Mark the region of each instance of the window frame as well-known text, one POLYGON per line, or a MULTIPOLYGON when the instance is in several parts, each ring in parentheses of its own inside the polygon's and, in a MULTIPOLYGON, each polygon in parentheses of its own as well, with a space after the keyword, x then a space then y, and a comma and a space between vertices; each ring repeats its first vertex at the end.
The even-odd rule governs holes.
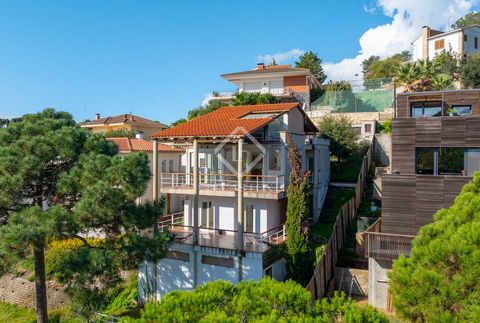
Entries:
POLYGON ((440 50, 445 48, 445 39, 443 38, 441 39, 435 40, 434 42, 434 46, 435 50, 440 50))
POLYGON ((444 106, 444 102, 442 101, 421 101, 417 102, 411 102, 410 105, 410 117, 415 118, 435 118, 443 116, 444 106), (440 115, 434 115, 426 116, 425 112, 427 108, 428 109, 432 109, 435 108, 440 108, 440 115), (415 116, 414 111, 418 110, 421 109, 421 116, 415 116))

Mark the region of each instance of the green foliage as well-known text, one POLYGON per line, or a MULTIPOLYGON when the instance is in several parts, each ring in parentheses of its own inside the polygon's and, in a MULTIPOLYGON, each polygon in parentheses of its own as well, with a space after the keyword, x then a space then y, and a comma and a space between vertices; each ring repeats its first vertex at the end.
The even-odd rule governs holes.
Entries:
POLYGON ((173 127, 186 122, 189 121, 185 118, 182 118, 177 120, 173 122, 172 122, 170 126, 173 127))
MULTIPOLYGON (((67 286, 73 302, 81 305, 84 300, 87 315, 97 305, 92 301, 119 283, 121 270, 136 268, 140 261, 161 257, 170 238, 164 234, 151 238, 142 234, 142 230, 150 227, 163 210, 163 202, 136 205, 136 199, 143 194, 150 178, 149 157, 144 153, 136 153, 121 157, 116 154, 116 147, 103 136, 78 127, 69 114, 48 109, 38 114, 23 116, 20 122, 12 122, 5 128, 0 128, 0 213, 8 214, 8 223, 0 227, 0 254, 2 266, 7 267, 35 252, 35 270, 44 268, 44 249, 49 241, 75 239, 81 242, 80 247, 62 249, 62 255, 50 262, 48 270, 54 272, 58 280, 67 286), (98 230, 106 235, 98 246, 80 236, 90 230, 98 230)), ((38 294, 43 298, 41 279, 37 283, 38 294)))
POLYGON ((398 313, 407 319, 414 321, 473 322, 480 321, 480 307, 478 302, 480 294, 480 268, 479 263, 480 251, 480 173, 477 172, 471 182, 465 185, 453 204, 450 208, 440 210, 434 217, 434 222, 421 228, 419 234, 413 243, 413 247, 410 258, 401 257, 393 263, 393 268, 389 275, 390 279, 390 289, 394 297, 393 303, 398 313))
POLYGON ((480 25, 480 12, 471 12, 457 20, 453 25, 452 23, 452 28, 454 29, 471 26, 476 25, 480 25))
POLYGON ((0 302, 0 322, 23 323, 25 322, 32 323, 36 322, 36 318, 34 310, 21 307, 2 302, 0 302))
POLYGON ((324 116, 319 122, 318 127, 320 136, 324 138, 330 139, 330 150, 332 154, 340 160, 346 158, 354 151, 357 146, 357 138, 350 119, 346 115, 334 113, 324 116))
POLYGON ((363 61, 367 64, 364 67, 364 79, 384 78, 389 77, 394 77, 398 69, 403 63, 408 61, 411 57, 409 52, 402 52, 394 55, 390 57, 383 59, 368 58, 371 61, 363 61))
POLYGON ((399 85, 404 86, 406 92, 416 92, 449 89, 453 87, 452 81, 452 77, 446 74, 442 74, 442 63, 426 60, 420 60, 416 62, 404 64, 398 68, 396 76, 396 83, 399 85))
POLYGON ((299 60, 294 65, 298 68, 304 68, 309 69, 312 74, 317 78, 320 83, 323 83, 327 77, 323 69, 322 65, 322 61, 315 52, 309 51, 299 57, 299 60))
POLYGON ((380 131, 383 133, 391 134, 392 132, 392 119, 390 118, 384 121, 380 124, 380 131))
POLYGON ((453 85, 452 78, 447 74, 440 74, 435 76, 432 80, 432 88, 437 91, 446 90, 448 90, 454 88, 453 85))
POLYGON ((370 69, 372 64, 380 60, 380 56, 377 56, 373 55, 368 58, 363 60, 362 63, 362 71, 363 75, 366 75, 370 69))
POLYGON ((287 197, 288 201, 285 227, 288 238, 286 243, 289 257, 287 259, 287 273, 290 278, 301 284, 306 285, 312 273, 312 265, 308 229, 306 222, 309 215, 309 190, 308 177, 309 173, 304 172, 302 169, 301 156, 291 134, 287 134, 288 155, 289 163, 292 169, 290 176, 290 182, 287 191, 287 197))
POLYGON ((266 278, 255 283, 250 281, 242 282, 236 286, 229 282, 221 281, 210 282, 199 287, 192 291, 175 291, 165 295, 160 303, 148 303, 143 310, 139 319, 123 319, 124 322, 215 322, 331 322, 339 321, 346 322, 388 322, 385 316, 371 307, 359 308, 356 303, 341 296, 336 296, 330 300, 325 299, 317 302, 312 307, 310 294, 301 286, 291 281, 279 282, 266 278))
POLYGON ((105 137, 108 138, 116 138, 114 137, 121 138, 134 138, 136 137, 136 133, 135 131, 124 128, 122 128, 120 129, 107 131, 105 134, 105 137))
POLYGON ((120 286, 110 291, 108 298, 110 299, 109 303, 105 311, 108 314, 115 316, 122 316, 126 312, 128 312, 137 305, 138 295, 138 281, 136 276, 132 276, 120 286))
POLYGON ((276 102, 276 98, 270 93, 261 93, 257 92, 253 93, 245 92, 235 93, 235 97, 233 100, 233 105, 235 106, 248 105, 269 104, 274 103, 276 102))
POLYGON ((460 79, 464 87, 469 88, 480 88, 480 53, 475 53, 462 60, 460 68, 460 79))
POLYGON ((436 54, 433 60, 433 64, 437 66, 439 70, 439 73, 445 74, 449 76, 452 80, 457 80, 459 76, 460 58, 458 54, 454 52, 451 49, 447 51, 443 49, 441 52, 436 54))
POLYGON ((222 107, 226 106, 226 104, 216 100, 210 100, 206 105, 193 109, 189 111, 187 117, 187 121, 189 121, 196 118, 214 111, 222 107))

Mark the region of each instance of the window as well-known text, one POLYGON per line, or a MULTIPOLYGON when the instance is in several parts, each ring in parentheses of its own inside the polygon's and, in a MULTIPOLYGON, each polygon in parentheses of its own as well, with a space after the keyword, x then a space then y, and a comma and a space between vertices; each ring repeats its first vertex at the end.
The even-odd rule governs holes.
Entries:
POLYGON ((372 125, 370 124, 365 124, 365 133, 371 133, 372 127, 372 125))
POLYGON ((173 173, 174 171, 174 165, 173 160, 169 160, 169 171, 173 173))
POLYGON ((280 157, 280 150, 270 150, 269 161, 269 170, 275 171, 279 171, 281 170, 280 157))
POLYGON ((474 172, 480 170, 480 149, 467 149, 466 156, 467 175, 469 176, 473 176, 474 172))
POLYGON ((245 212, 245 229, 244 227, 245 232, 254 232, 254 209, 253 205, 246 205, 245 212))
POLYGON ((438 175, 464 175, 464 161, 465 155, 464 157, 465 149, 463 148, 438 148, 438 175))
POLYGON ((424 117, 440 117, 442 114, 442 102, 417 102, 411 104, 411 117, 417 118, 424 117))
POLYGON ((417 148, 416 151, 416 173, 419 174, 431 174, 431 175, 435 174, 435 148, 417 148))
POLYGON ((434 44, 435 46, 435 50, 443 49, 444 47, 444 39, 439 39, 441 40, 436 40, 434 44))
POLYGON ((467 42, 468 38, 466 34, 464 34, 464 42, 467 42))
POLYGON ((279 117, 278 117, 268 124, 268 133, 267 140, 272 141, 279 141, 280 139, 280 131, 282 130, 283 126, 283 120, 279 117))
POLYGON ((214 217, 213 216, 213 209, 212 202, 210 201, 208 202, 202 202, 201 217, 200 226, 206 228, 213 228, 214 217))
POLYGON ((272 278, 273 274, 272 266, 269 267, 264 270, 264 275, 269 277, 272 278))
POLYGON ((162 173, 166 173, 167 172, 166 167, 166 160, 162 160, 161 163, 161 167, 162 173))
POLYGON ((452 106, 451 109, 453 110, 453 114, 456 116, 464 115, 468 115, 472 113, 472 109, 471 105, 460 105, 458 106, 452 106))
POLYGON ((478 49, 478 37, 475 37, 474 40, 474 48, 477 49, 478 49))
POLYGON ((354 132, 356 136, 360 136, 361 134, 361 127, 355 126, 352 127, 354 132))

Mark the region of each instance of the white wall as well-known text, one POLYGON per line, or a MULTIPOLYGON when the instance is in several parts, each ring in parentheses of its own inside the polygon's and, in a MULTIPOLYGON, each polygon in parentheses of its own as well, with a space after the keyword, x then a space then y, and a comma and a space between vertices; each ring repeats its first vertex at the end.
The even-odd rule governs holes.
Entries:
POLYGON ((240 82, 236 82, 239 88, 239 92, 257 92, 277 94, 283 94, 283 78, 273 77, 269 78, 261 77, 259 78, 251 79, 247 81, 240 82))
POLYGON ((418 37, 413 43, 412 48, 412 60, 415 61, 423 59, 423 43, 422 36, 418 37))
POLYGON ((451 50, 456 53, 459 53, 460 49, 459 48, 459 37, 461 37, 461 32, 456 32, 454 33, 448 34, 444 36, 439 36, 432 39, 429 39, 428 43, 429 53, 429 60, 433 60, 435 56, 435 55, 440 54, 443 50, 447 51, 451 50), (435 49, 435 42, 442 39, 444 40, 444 48, 436 50, 435 49))
MULTIPOLYGON (((242 279, 256 281, 264 277, 263 258, 262 253, 247 253, 241 259, 241 263, 236 251, 215 248, 199 247, 194 247, 190 245, 174 244, 171 249, 189 254, 189 261, 178 260, 163 258, 157 264, 157 299, 159 299, 168 292, 175 290, 190 290, 194 288, 194 264, 195 258, 197 265, 197 281, 198 285, 215 280, 222 280, 229 281, 235 284, 239 283, 239 273, 241 264, 242 279), (235 263, 232 268, 201 263, 204 255, 224 258, 231 257, 235 263)), ((143 262, 139 267, 139 282, 138 286, 139 292, 139 302, 144 303, 148 294, 148 290, 147 285, 153 286, 154 269, 152 263, 143 262)), ((272 265, 272 275, 274 279, 283 280, 286 275, 285 260, 281 259, 272 265)))
MULTIPOLYGON (((199 196, 199 208, 198 213, 200 218, 201 212, 202 202, 212 202, 214 213, 214 228, 226 230, 236 230, 235 226, 237 217, 236 197, 199 196)), ((244 208, 245 210, 247 205, 253 205, 254 213, 254 233, 261 233, 280 225, 280 211, 278 201, 274 200, 258 199, 244 198, 244 208)), ((184 210, 184 225, 193 225, 191 218, 192 214, 193 197, 190 199, 185 201, 184 210)))

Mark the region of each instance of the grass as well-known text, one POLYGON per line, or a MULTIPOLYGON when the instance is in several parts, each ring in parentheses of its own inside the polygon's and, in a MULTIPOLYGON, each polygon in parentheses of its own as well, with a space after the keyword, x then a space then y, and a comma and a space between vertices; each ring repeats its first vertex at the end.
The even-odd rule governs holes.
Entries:
POLYGON ((355 195, 354 189, 338 187, 329 187, 325 200, 325 201, 319 221, 312 229, 312 234, 326 238, 327 240, 329 239, 340 208, 355 195))
POLYGON ((2 302, 0 302, 0 322, 9 322, 14 323, 19 322, 36 322, 36 315, 34 310, 17 306, 2 302))
POLYGON ((368 144, 361 143, 358 147, 349 157, 343 160, 339 161, 336 159, 331 159, 331 182, 357 182, 359 173, 361 168, 364 156, 368 148, 368 144))

